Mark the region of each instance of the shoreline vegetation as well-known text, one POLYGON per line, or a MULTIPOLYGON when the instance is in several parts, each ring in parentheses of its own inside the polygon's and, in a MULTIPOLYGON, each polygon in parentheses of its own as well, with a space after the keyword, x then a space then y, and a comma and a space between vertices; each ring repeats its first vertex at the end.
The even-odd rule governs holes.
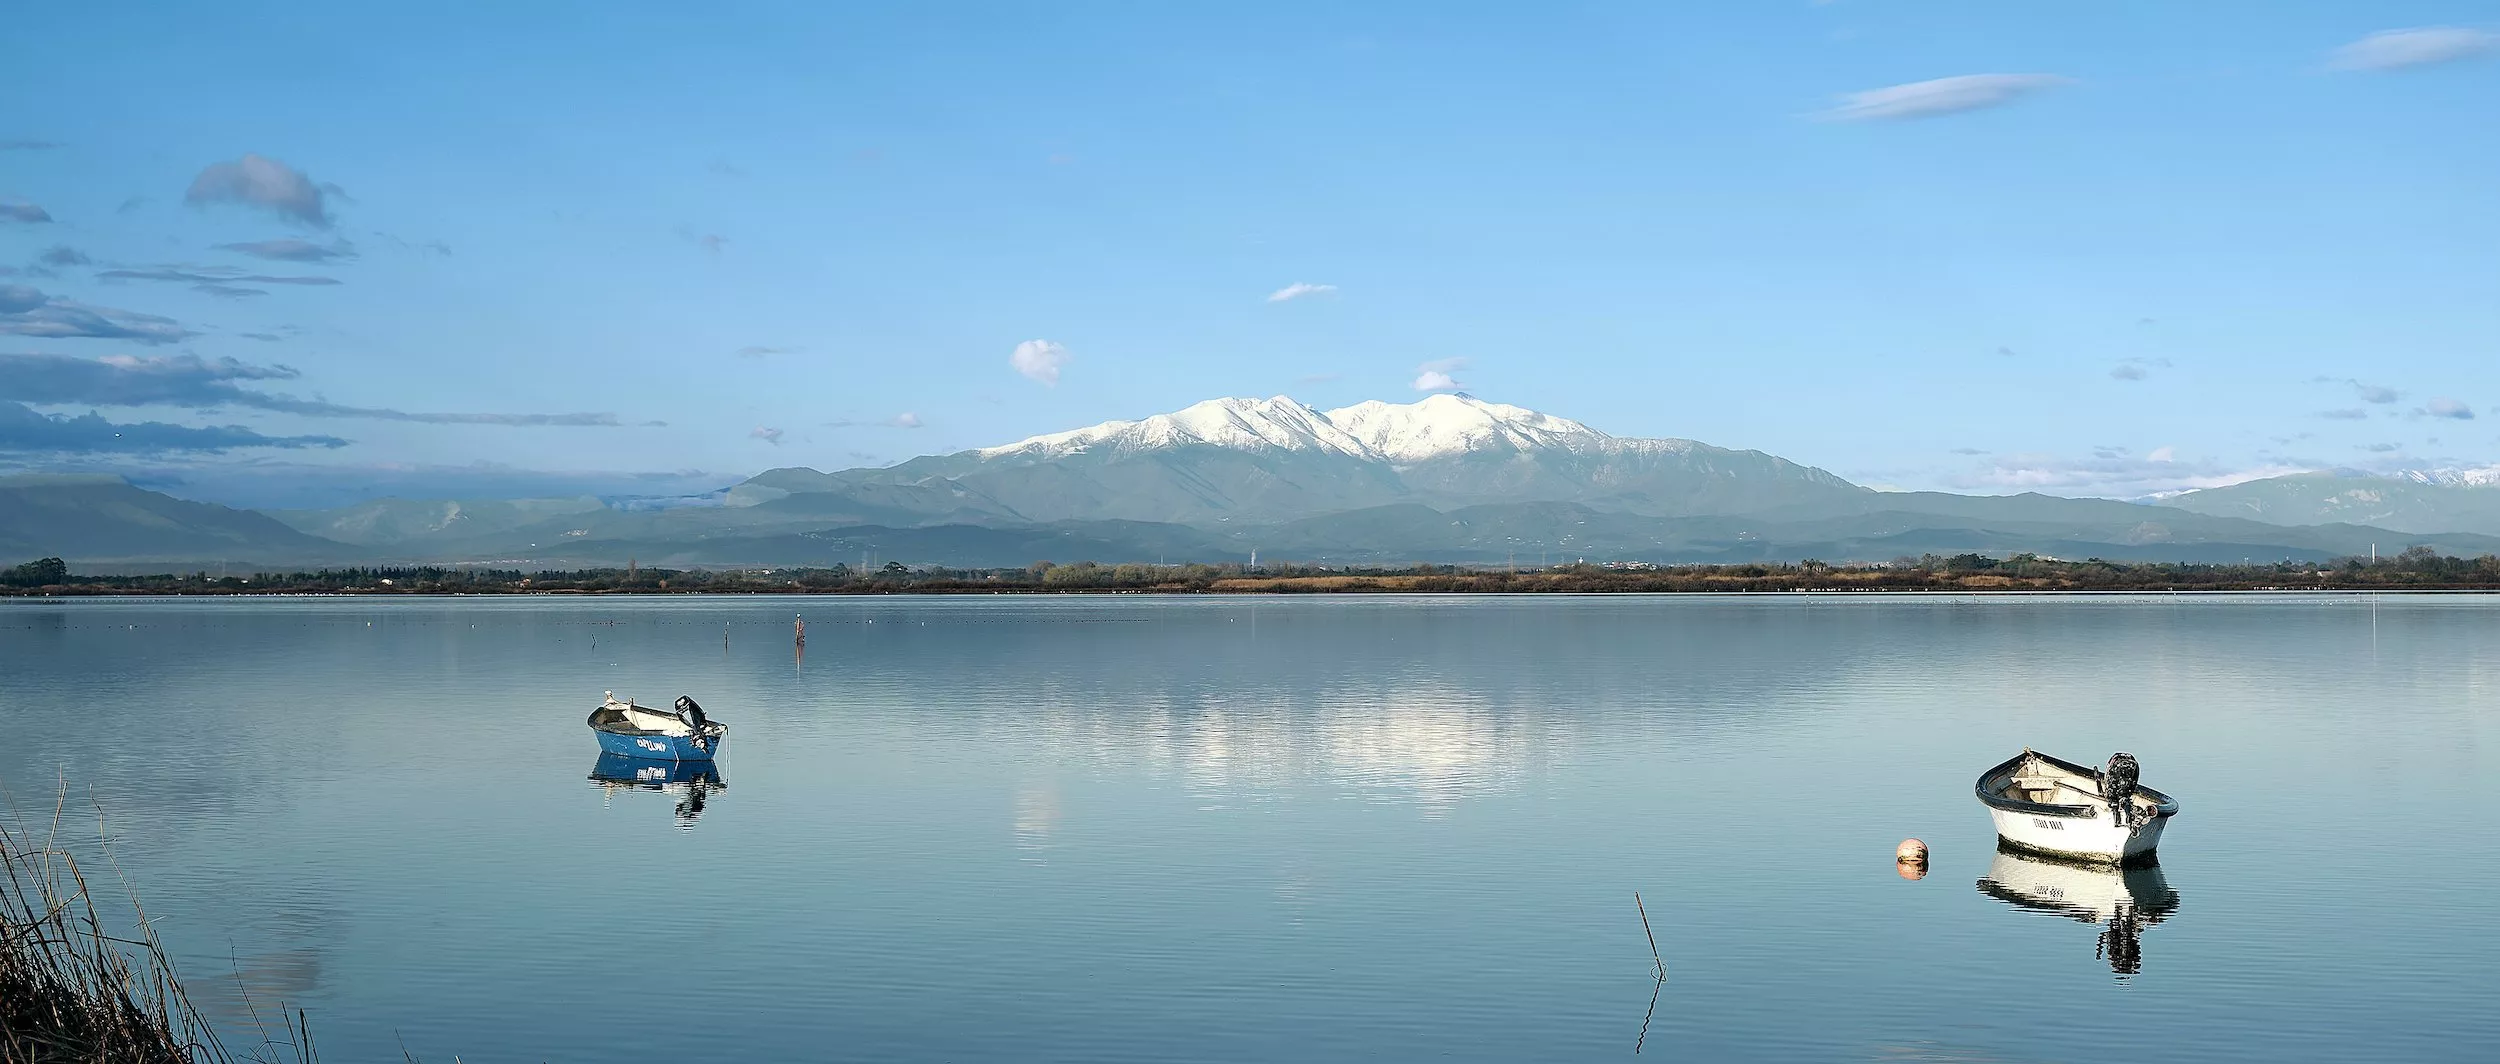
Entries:
POLYGON ((1019 568, 914 567, 891 561, 882 567, 670 568, 627 567, 534 571, 488 566, 359 567, 249 574, 77 575, 58 557, 0 569, 0 597, 360 595, 657 594, 1228 594, 1916 592, 2386 591, 2500 591, 2500 557, 2458 558, 2417 546, 2390 557, 2228 564, 2061 560, 2026 554, 1903 557, 1886 563, 1828 564, 1821 562, 1670 565, 1577 563, 1520 570, 1501 566, 1328 567, 1283 563, 1265 565, 1037 563, 1019 568))
POLYGON ((62 809, 56 806, 47 829, 39 832, 0 816, 0 1064, 313 1064, 316 1058, 303 1014, 278 1008, 272 1020, 253 1019, 259 1042, 238 1052, 225 1044, 190 998, 133 894, 127 919, 109 922, 98 910, 89 873, 76 856, 58 845, 62 809))

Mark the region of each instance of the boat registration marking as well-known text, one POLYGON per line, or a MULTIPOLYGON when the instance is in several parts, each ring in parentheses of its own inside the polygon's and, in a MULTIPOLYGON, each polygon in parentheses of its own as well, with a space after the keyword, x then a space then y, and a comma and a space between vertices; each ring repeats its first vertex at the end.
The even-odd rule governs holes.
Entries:
POLYGON ((2063 826, 2062 822, 2044 818, 2035 817, 2031 819, 2034 826, 2045 829, 2063 831, 2063 826))

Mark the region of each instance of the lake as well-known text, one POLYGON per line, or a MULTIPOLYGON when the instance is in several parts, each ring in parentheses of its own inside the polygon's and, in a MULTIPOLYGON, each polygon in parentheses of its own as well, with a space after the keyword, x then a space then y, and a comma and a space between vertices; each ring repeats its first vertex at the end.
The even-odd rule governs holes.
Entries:
POLYGON ((48 813, 63 780, 91 839, 99 806, 120 862, 209 1009, 240 1030, 244 998, 305 1009, 327 1060, 648 1060, 1253 1061, 1659 1059, 1807 1061, 2481 1060, 2500 1039, 2490 966, 2500 929, 2500 845, 2483 792, 2500 781, 2500 597, 2271 596, 2008 597, 1767 595, 1658 597, 479 598, 0 602, 0 781, 19 810, 48 813), (2028 746, 2093 764, 2124 748, 2181 804, 2155 872, 2122 877, 2000 859, 1974 777, 2028 746), (655 705, 689 693, 732 728, 713 784, 604 782, 585 716, 606 690, 655 705), (1914 835, 1934 848, 1925 879, 1896 875, 1893 846, 1914 835), (1633 893, 1639 892, 1669 974, 1660 984, 1633 893))

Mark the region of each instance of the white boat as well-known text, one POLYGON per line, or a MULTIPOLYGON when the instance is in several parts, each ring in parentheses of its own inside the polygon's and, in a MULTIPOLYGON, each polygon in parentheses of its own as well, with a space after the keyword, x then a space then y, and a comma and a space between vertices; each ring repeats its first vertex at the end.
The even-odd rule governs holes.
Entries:
POLYGON ((2025 911, 2053 915, 2102 926, 2095 952, 2119 975, 2138 974, 2142 967, 2141 933, 2177 912, 2181 901, 2158 865, 2133 869, 2091 868, 2000 850, 1976 889, 2025 911))
POLYGON ((2128 867, 2155 864, 2157 844, 2167 823, 2180 810, 2177 800, 2135 782, 2135 760, 2124 752, 2113 756, 2105 769, 2097 770, 2026 749, 2018 756, 1988 770, 1976 781, 1975 794, 1990 810, 2003 848, 2084 864, 2128 867))

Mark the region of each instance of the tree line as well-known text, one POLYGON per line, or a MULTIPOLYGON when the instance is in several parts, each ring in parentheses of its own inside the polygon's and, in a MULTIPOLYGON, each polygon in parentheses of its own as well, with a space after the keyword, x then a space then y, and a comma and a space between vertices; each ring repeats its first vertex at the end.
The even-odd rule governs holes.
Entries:
POLYGON ((1900 557, 1884 563, 1821 562, 1666 565, 1582 563, 1529 569, 1420 563, 1393 567, 1328 567, 1309 565, 1035 563, 1011 568, 914 567, 897 562, 861 569, 838 563, 828 567, 684 569, 633 566, 540 571, 462 566, 351 567, 214 576, 203 571, 146 575, 78 575, 56 556, 0 569, 0 593, 19 595, 798 593, 842 594, 1055 592, 1280 593, 1449 592, 1532 593, 1807 591, 2500 590, 2500 557, 2451 557, 2419 545, 2391 557, 2236 564, 2051 559, 2029 554, 1900 557))

